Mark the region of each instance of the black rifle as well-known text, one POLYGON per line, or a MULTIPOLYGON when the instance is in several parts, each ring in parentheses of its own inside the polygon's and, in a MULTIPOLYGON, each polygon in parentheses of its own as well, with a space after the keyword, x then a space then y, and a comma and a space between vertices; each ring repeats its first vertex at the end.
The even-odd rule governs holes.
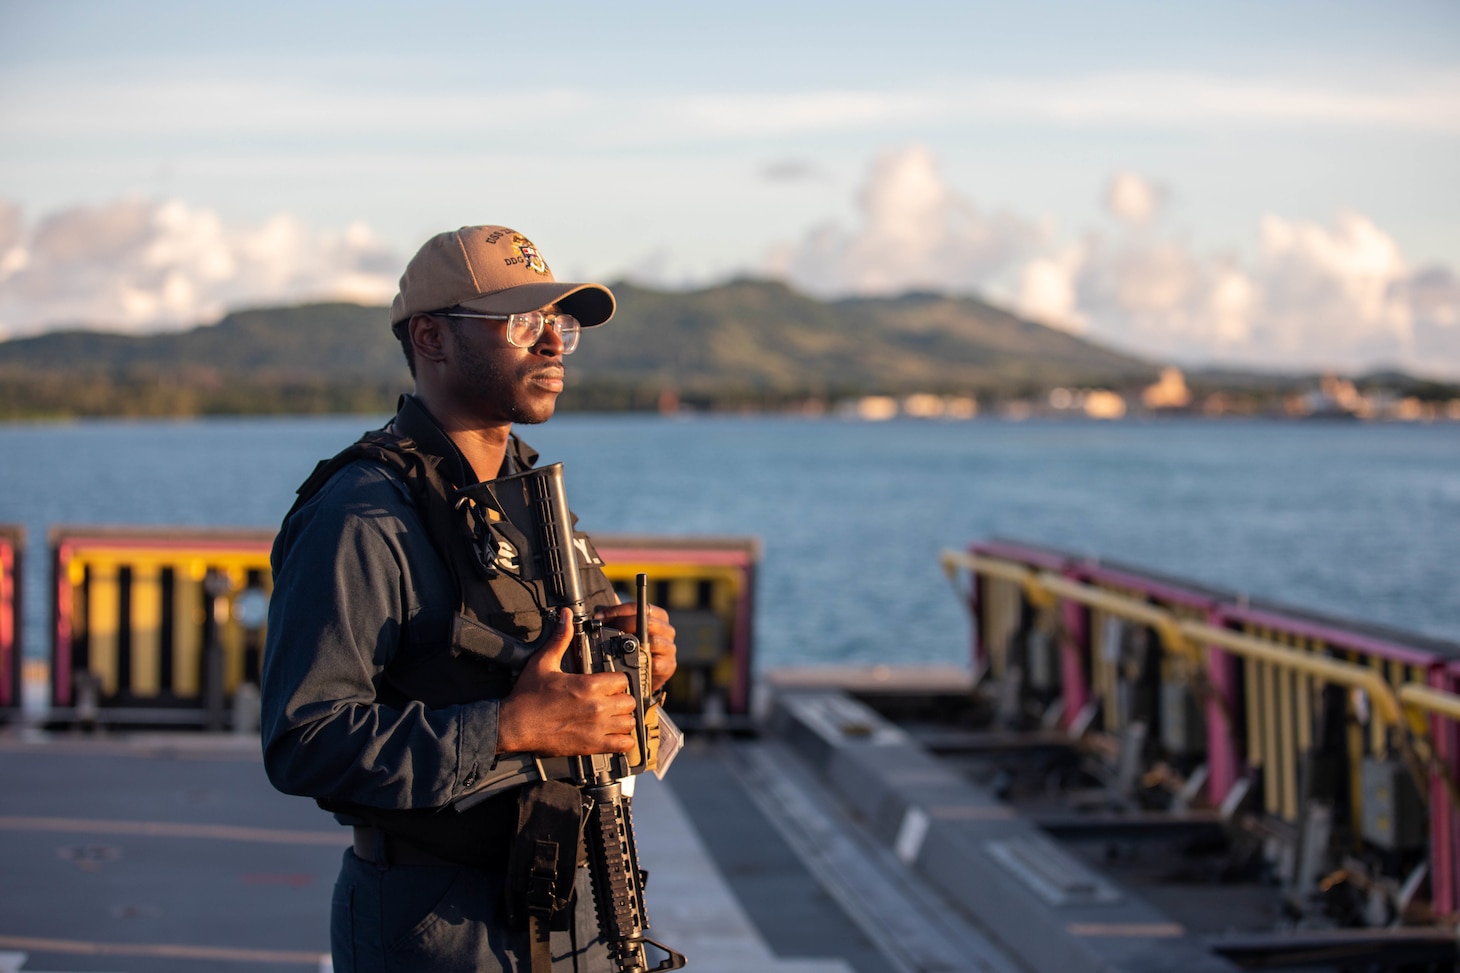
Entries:
MULTIPOLYGON (((495 509, 520 530, 531 533, 537 564, 524 566, 524 575, 541 579, 546 595, 545 611, 567 612, 571 616, 573 633, 568 655, 582 673, 623 672, 635 702, 636 748, 629 754, 599 754, 565 758, 519 758, 521 770, 462 802, 463 807, 486 795, 530 779, 565 780, 580 789, 586 811, 586 847, 601 936, 622 973, 662 973, 684 967, 685 956, 645 936, 648 923, 644 898, 644 873, 638 865, 629 797, 622 792, 621 779, 649 768, 651 749, 649 712, 652 686, 646 575, 637 576, 637 639, 589 617, 582 589, 579 554, 566 498, 561 463, 547 466, 487 483, 495 509), (668 957, 651 969, 646 958, 646 943, 663 951, 668 957)), ((499 772, 512 764, 498 760, 499 772)))

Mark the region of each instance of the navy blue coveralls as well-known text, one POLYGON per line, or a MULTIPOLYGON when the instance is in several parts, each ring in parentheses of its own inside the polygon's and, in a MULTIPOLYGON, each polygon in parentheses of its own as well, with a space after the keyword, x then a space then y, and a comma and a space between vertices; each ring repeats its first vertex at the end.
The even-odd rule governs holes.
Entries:
MULTIPOLYGON (((285 519, 271 554, 274 578, 262 679, 262 735, 267 776, 280 791, 314 798, 354 829, 354 847, 346 851, 332 900, 331 941, 336 971, 483 971, 528 969, 526 931, 508 927, 504 898, 504 870, 517 819, 513 798, 492 798, 462 814, 449 807, 496 758, 499 699, 510 689, 510 679, 452 651, 449 632, 462 598, 447 563, 433 544, 411 491, 398 472, 371 460, 357 460, 340 470, 285 519)), ((578 902, 566 929, 553 933, 554 970, 609 970, 609 961, 598 935, 584 868, 578 868, 578 902)), ((456 487, 477 482, 467 462, 417 400, 407 395, 389 430, 412 439, 419 451, 438 459, 444 479, 456 487)), ((474 595, 500 605, 503 636, 531 642, 541 633, 542 618, 529 583, 517 580, 504 560, 502 577, 474 595)), ((537 454, 513 436, 499 477, 532 466, 537 454)), ((618 601, 597 569, 585 581, 590 608, 618 601)))

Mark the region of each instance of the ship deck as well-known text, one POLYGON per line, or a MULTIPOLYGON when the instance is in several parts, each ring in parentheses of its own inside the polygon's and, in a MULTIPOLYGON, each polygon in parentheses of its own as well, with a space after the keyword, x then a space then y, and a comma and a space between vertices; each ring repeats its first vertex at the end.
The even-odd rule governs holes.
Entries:
MULTIPOLYGON (((328 912, 331 887, 347 837, 328 815, 306 800, 276 793, 265 779, 256 738, 223 734, 75 734, 12 730, 0 737, 0 857, 0 973, 205 973, 328 970, 328 912)), ((858 831, 781 746, 773 741, 692 739, 664 781, 644 777, 633 801, 642 865, 650 871, 648 897, 653 936, 689 956, 689 969, 709 973, 752 969, 776 973, 868 973, 916 969, 1016 970, 1020 967, 858 831)))
MULTIPOLYGON (((633 807, 653 937, 683 952, 696 973, 823 973, 1184 971, 1222 973, 1245 967, 1332 969, 1322 958, 1373 947, 1331 932, 1314 936, 1312 951, 1271 948, 1282 921, 1280 891, 1270 883, 1231 884, 1188 873, 1202 868, 1182 856, 1218 828, 1212 814, 1148 816, 1046 801, 1020 789, 1018 766, 1048 767, 1048 755, 1070 751, 1058 734, 975 732, 932 717, 968 694, 967 674, 824 670, 773 674, 772 701, 754 734, 693 734, 664 780, 640 777, 633 807)), ((43 731, 33 726, 7 726, 0 738, 0 973, 205 973, 328 970, 329 896, 347 834, 311 802, 277 793, 266 781, 256 736, 242 734, 43 731)), ((1408 948, 1421 963, 1454 947, 1419 934, 1389 936, 1386 957, 1408 948)))

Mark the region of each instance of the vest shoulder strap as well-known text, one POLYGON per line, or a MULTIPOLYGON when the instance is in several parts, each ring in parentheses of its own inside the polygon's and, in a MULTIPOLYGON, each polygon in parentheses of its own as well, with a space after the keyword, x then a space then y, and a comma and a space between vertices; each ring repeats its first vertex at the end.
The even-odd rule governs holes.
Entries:
POLYGON ((338 472, 360 460, 372 461, 392 470, 404 480, 419 501, 419 490, 434 481, 444 499, 447 489, 436 470, 436 463, 417 449, 413 441, 384 430, 375 430, 366 433, 358 440, 331 458, 320 461, 310 475, 297 490, 297 497, 286 518, 294 513, 316 495, 338 472))
POLYGON ((361 460, 377 463, 395 473, 407 485, 433 546, 449 567, 455 585, 459 604, 464 604, 465 582, 480 567, 472 562, 472 539, 464 518, 454 516, 449 487, 438 471, 439 460, 421 451, 413 440, 384 429, 368 432, 330 459, 321 461, 298 489, 296 499, 285 520, 316 496, 335 475, 345 468, 361 460))

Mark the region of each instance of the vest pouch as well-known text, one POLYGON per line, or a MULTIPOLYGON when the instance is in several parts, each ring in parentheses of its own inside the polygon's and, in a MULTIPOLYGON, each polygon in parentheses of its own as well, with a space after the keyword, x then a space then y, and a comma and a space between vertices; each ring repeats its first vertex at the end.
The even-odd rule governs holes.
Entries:
POLYGON ((533 643, 541 636, 544 628, 542 612, 534 606, 524 610, 515 610, 507 609, 491 611, 484 616, 484 620, 491 626, 520 641, 533 643))
POLYGON ((511 690, 516 674, 533 651, 531 645, 498 632, 460 612, 437 610, 414 613, 408 621, 405 650, 384 669, 377 689, 379 701, 401 708, 413 700, 434 708, 505 697, 511 690))
POLYGON ((561 781, 539 781, 516 790, 518 815, 517 830, 510 854, 507 874, 509 922, 519 927, 527 926, 530 918, 535 918, 547 927, 566 912, 572 895, 582 836, 583 796, 578 788, 561 781))
POLYGON ((536 647, 520 640, 508 637, 501 632, 460 612, 453 617, 450 641, 452 656, 496 663, 514 673, 519 672, 536 651, 536 647))

